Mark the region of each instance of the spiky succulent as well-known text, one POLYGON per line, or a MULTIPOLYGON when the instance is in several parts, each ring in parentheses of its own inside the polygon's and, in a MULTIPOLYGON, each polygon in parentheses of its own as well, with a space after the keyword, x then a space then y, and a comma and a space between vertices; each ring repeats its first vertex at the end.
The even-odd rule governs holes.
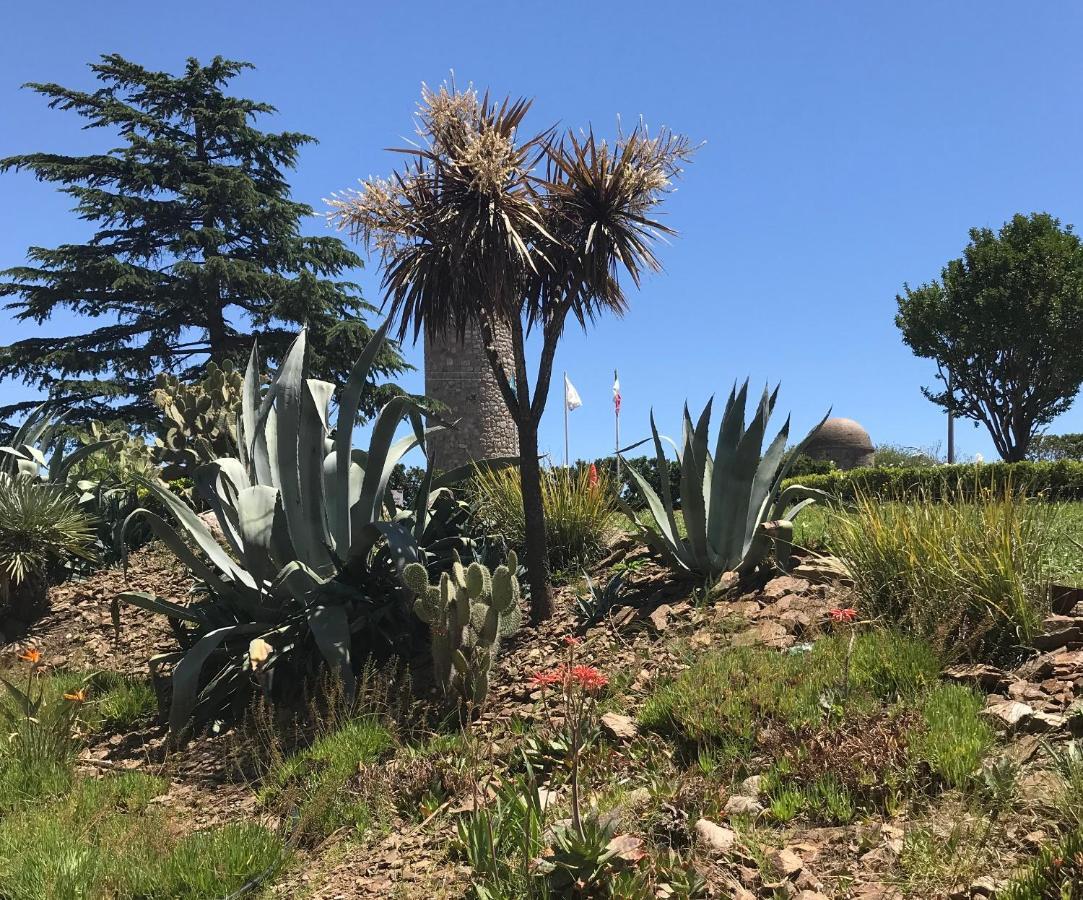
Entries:
POLYGON ((0 578, 16 585, 33 576, 42 574, 49 565, 72 555, 91 558, 90 545, 94 536, 89 518, 80 508, 73 495, 56 487, 24 478, 0 478, 0 578))
POLYGON ((476 561, 464 568, 457 555, 450 570, 441 574, 438 583, 431 584, 427 569, 420 563, 411 563, 403 569, 403 581, 415 595, 414 609, 419 618, 429 626, 435 677, 444 692, 455 695, 477 709, 484 704, 488 692, 490 672, 502 640, 516 631, 521 622, 520 589, 515 572, 519 564, 513 550, 508 554, 507 563, 492 571, 476 561))
MULTIPOLYGON (((778 391, 765 391, 753 417, 746 429, 745 416, 748 382, 730 391, 712 456, 709 446, 709 427, 713 400, 709 401, 695 424, 685 406, 682 444, 679 449, 681 509, 686 533, 683 538, 678 531, 676 512, 667 479, 661 479, 661 498, 638 470, 627 466, 632 486, 642 497, 652 524, 644 524, 626 503, 621 506, 639 528, 641 535, 673 568, 712 580, 728 570, 745 574, 770 562, 773 549, 779 566, 787 567, 795 514, 817 499, 831 500, 826 493, 796 485, 781 489, 790 461, 799 455, 815 428, 784 462, 790 422, 789 418, 764 453, 762 445, 778 391)), ((650 422, 659 471, 667 471, 667 463, 652 410, 650 422)))

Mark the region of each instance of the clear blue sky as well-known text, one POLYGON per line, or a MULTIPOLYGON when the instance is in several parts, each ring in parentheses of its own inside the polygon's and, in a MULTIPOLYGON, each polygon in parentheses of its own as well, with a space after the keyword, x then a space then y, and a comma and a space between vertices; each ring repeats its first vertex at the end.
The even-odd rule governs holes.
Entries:
MULTIPOLYGON (((76 152, 101 140, 80 132, 78 117, 48 110, 40 97, 18 87, 28 79, 94 88, 85 64, 105 52, 118 52, 148 66, 180 71, 186 57, 222 55, 252 61, 259 67, 233 84, 239 93, 277 105, 280 114, 264 126, 305 131, 319 138, 291 177, 296 196, 319 208, 323 197, 396 164, 384 149, 411 132, 410 116, 422 81, 436 85, 453 69, 459 82, 537 98, 531 121, 613 130, 616 117, 668 125, 706 143, 668 204, 668 220, 681 234, 661 255, 667 271, 646 281, 625 320, 605 319, 587 334, 570 332, 559 353, 542 446, 561 454, 560 371, 567 368, 585 403, 572 417, 572 456, 600 455, 612 447, 611 377, 616 366, 624 389, 623 433, 629 439, 645 434, 652 404, 665 431, 675 432, 684 398, 697 407, 738 378, 781 380, 780 409, 794 412, 796 430, 808 429, 826 407, 863 422, 875 441, 928 446, 943 440, 943 416, 919 394, 934 370, 903 347, 893 323, 894 299, 903 282, 926 282, 965 245, 969 226, 998 226, 1014 213, 1043 210, 1083 227, 1083 7, 1065 2, 779 2, 597 3, 429 2, 129 2, 13 4, 4 10, 5 50, 0 56, 0 155, 41 150, 76 152)), ((0 267, 21 263, 30 244, 53 245, 85 235, 64 197, 27 175, 0 176, 0 267)), ((995 456, 986 434, 963 425, 959 451, 995 456)), ((379 300, 376 260, 358 276, 370 299, 379 300)), ((1051 429, 1083 432, 1080 403, 1051 429)), ((1 339, 16 339, 34 329, 7 321, 1 339)), ((0 398, 20 396, 21 385, 1 385, 0 398)), ((58 319, 43 327, 58 333, 72 324, 58 319)), ((407 385, 420 390, 420 372, 407 385)))

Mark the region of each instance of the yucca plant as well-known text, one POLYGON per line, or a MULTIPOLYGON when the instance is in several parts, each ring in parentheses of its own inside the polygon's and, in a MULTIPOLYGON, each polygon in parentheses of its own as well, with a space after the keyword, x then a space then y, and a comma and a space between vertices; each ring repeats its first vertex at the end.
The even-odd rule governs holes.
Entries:
POLYGON ((74 496, 54 486, 42 484, 29 478, 0 477, 0 606, 6 607, 8 615, 23 622, 32 621, 44 609, 47 598, 48 573, 51 566, 64 562, 72 556, 92 559, 90 547, 94 534, 90 520, 80 508, 74 496))
MULTIPOLYGON (((677 513, 666 478, 661 481, 661 497, 638 471, 628 466, 631 483, 645 501, 649 523, 644 523, 627 503, 620 503, 643 537, 674 569, 712 580, 728 570, 746 574, 768 563, 776 543, 780 549, 776 562, 781 568, 787 567, 794 516, 816 499, 831 500, 826 493, 796 485, 781 489, 790 461, 798 456, 815 429, 786 457, 790 423, 789 417, 764 453, 761 447, 779 390, 765 391, 751 422, 745 427, 745 412, 748 390, 747 380, 738 391, 735 385, 726 404, 713 456, 709 449, 709 428, 713 399, 709 401, 695 424, 685 406, 682 444, 679 449, 681 505, 686 535, 682 537, 678 530, 677 513)), ((659 471, 666 471, 666 459, 652 410, 651 427, 659 471)))
POLYGON ((385 614, 399 582, 372 577, 376 545, 385 540, 384 556, 392 573, 419 557, 419 538, 427 528, 431 496, 460 473, 434 477, 430 467, 413 511, 393 510, 386 485, 401 457, 427 441, 419 404, 409 396, 395 396, 376 414, 367 450, 353 447, 353 434, 363 391, 386 334, 386 324, 377 331, 356 362, 338 400, 337 419, 332 437, 330 407, 334 385, 303 377, 306 332, 300 333, 262 396, 258 348, 253 348, 244 379, 238 430, 240 458, 221 458, 196 470, 195 487, 220 526, 229 548, 217 543, 209 528, 180 497, 155 481, 143 485, 163 503, 196 549, 191 548, 178 530, 148 509, 136 510, 128 522, 144 520, 199 580, 207 595, 202 601, 183 606, 143 593, 126 593, 118 599, 191 624, 193 640, 187 649, 154 658, 153 668, 172 663, 171 731, 181 733, 194 713, 198 719, 222 706, 247 680, 246 673, 257 670, 265 681, 281 661, 293 658, 310 640, 350 693, 354 682, 351 652, 353 636, 385 614), (405 419, 412 424, 412 433, 396 440, 395 432, 405 419), (217 671, 207 680, 201 673, 213 659, 217 671))

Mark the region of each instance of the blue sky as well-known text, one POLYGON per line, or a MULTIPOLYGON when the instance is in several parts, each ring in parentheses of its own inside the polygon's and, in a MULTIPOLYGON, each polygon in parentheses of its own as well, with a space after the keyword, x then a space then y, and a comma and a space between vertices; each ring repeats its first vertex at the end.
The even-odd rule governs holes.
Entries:
MULTIPOLYGON (((561 346, 541 443, 557 457, 562 454, 561 371, 567 369, 585 404, 571 415, 573 456, 599 456, 612 446, 611 372, 618 367, 624 392, 623 436, 644 436, 651 405, 664 431, 676 431, 683 400, 698 408, 712 392, 725 393, 735 378, 781 381, 780 409, 793 411, 796 431, 808 429, 827 407, 864 423, 876 442, 926 446, 943 442, 943 416, 919 392, 933 377, 932 363, 913 358, 893 326, 894 298, 904 282, 925 282, 964 247, 969 226, 998 226, 1014 213, 1042 210, 1082 227, 1083 7, 1070 3, 944 2, 641 2, 319 2, 69 2, 12 5, 3 12, 8 39, 0 63, 0 156, 38 150, 77 152, 101 141, 80 131, 77 116, 53 111, 19 84, 32 79, 93 88, 85 63, 116 51, 148 66, 179 71, 186 57, 220 54, 254 62, 259 68, 235 83, 236 92, 275 104, 280 113, 264 127, 302 130, 318 137, 291 178, 295 195, 320 209, 322 197, 394 166, 396 157, 383 151, 409 132, 421 81, 436 85, 453 69, 459 82, 536 98, 530 121, 613 131, 617 117, 673 127, 705 143, 667 206, 667 221, 681 233, 661 254, 666 271, 646 281, 626 319, 604 319, 587 334, 571 331, 561 346)), ((51 246, 86 234, 63 196, 27 175, 0 175, 0 267, 19 264, 30 244, 51 246)), ((984 430, 960 427, 959 452, 995 456, 984 430)), ((378 261, 357 275, 370 299, 379 300, 378 261)), ((1050 430, 1083 431, 1079 403, 1050 430)), ((5 320, 3 339, 16 339, 36 329, 5 320)), ((61 334, 72 322, 56 319, 42 328, 61 334)), ((26 393, 9 383, 0 387, 4 400, 26 393)), ((420 391, 420 372, 405 382, 420 391)))

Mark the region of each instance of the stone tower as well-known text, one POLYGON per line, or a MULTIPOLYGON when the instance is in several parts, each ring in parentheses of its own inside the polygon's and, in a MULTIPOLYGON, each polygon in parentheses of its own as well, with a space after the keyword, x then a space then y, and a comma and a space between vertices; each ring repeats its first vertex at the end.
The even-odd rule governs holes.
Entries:
MULTIPOLYGON (((424 349, 425 394, 447 406, 450 420, 460 420, 457 428, 442 432, 432 439, 437 469, 448 470, 472 461, 490 457, 518 455, 518 442, 516 426, 507 409, 485 353, 480 328, 474 326, 467 329, 462 343, 453 332, 438 337, 426 333, 424 349)), ((513 355, 510 333, 502 329, 495 339, 507 372, 513 371, 513 355)))

